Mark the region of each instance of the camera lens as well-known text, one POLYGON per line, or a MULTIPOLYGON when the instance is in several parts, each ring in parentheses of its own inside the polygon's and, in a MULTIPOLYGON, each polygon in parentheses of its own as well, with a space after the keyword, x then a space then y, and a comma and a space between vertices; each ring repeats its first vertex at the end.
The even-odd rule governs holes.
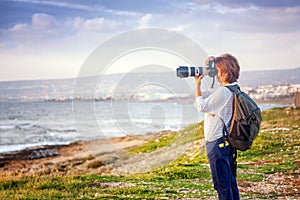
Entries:
POLYGON ((183 78, 188 77, 189 73, 188 72, 188 67, 183 66, 179 66, 181 67, 177 68, 177 77, 183 78))
POLYGON ((195 76, 195 67, 190 67, 191 73, 190 71, 190 76, 195 76))

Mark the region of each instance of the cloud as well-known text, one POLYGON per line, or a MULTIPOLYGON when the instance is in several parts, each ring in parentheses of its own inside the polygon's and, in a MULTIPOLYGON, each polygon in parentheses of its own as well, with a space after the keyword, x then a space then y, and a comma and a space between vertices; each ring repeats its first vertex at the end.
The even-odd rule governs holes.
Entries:
POLYGON ((228 19, 232 19, 226 21, 226 23, 222 25, 223 30, 245 33, 247 32, 258 33, 272 34, 286 32, 286 33, 291 32, 300 32, 300 26, 296 24, 300 21, 300 7, 292 9, 294 10, 292 11, 288 8, 282 9, 276 8, 260 9, 254 10, 247 12, 240 16, 235 18, 234 15, 228 15, 228 19))
POLYGON ((37 0, 13 0, 16 2, 21 2, 33 4, 43 5, 47 5, 59 7, 74 9, 89 11, 94 11, 96 7, 94 6, 87 5, 77 4, 73 2, 59 1, 53 1, 45 0, 41 1, 37 0))
POLYGON ((126 20, 121 21, 116 19, 111 18, 99 17, 86 18, 82 17, 76 17, 64 19, 60 19, 45 13, 34 13, 31 17, 31 21, 28 23, 18 23, 7 29, 2 31, 3 36, 0 40, 9 40, 13 44, 22 42, 23 43, 35 41, 35 43, 46 43, 54 39, 59 40, 63 40, 67 37, 71 37, 85 31, 85 36, 88 37, 88 34, 99 33, 109 33, 111 34, 117 31, 122 31, 128 23, 126 23, 126 20))
POLYGON ((2 59, 0 66, 12 66, 16 68, 23 63, 27 65, 28 73, 35 68, 40 67, 39 63, 43 63, 45 70, 59 69, 64 65, 74 73, 71 68, 75 66, 79 67, 88 54, 102 42, 122 32, 138 28, 155 27, 177 31, 198 42, 208 53, 217 55, 229 51, 238 56, 246 68, 271 67, 284 65, 284 57, 288 57, 290 67, 300 62, 297 56, 300 52, 300 28, 299 24, 300 18, 300 6, 293 2, 287 1, 258 1, 204 0, 181 2, 177 1, 165 2, 159 7, 152 2, 143 9, 138 9, 142 4, 129 6, 124 2, 116 5, 112 2, 101 1, 102 5, 97 5, 94 1, 74 2, 65 0, 61 2, 57 1, 18 0, 19 5, 27 4, 19 10, 15 8, 10 16, 15 20, 0 30, 0 56, 6 55, 7 59, 2 59), (18 15, 19 11, 23 15, 18 15), (289 51, 283 50, 287 48, 289 51))
POLYGON ((36 13, 32 15, 32 24, 33 28, 40 29, 50 29, 55 25, 55 21, 54 17, 51 16, 44 13, 36 13))
POLYGON ((18 23, 14 25, 6 30, 3 30, 5 37, 4 37, 0 39, 5 39, 9 40, 13 43, 20 43, 20 41, 24 42, 29 41, 41 41, 46 39, 44 38, 46 38, 50 39, 54 37, 58 37, 60 33, 59 29, 61 25, 57 23, 55 17, 49 15, 44 13, 36 13, 31 16, 31 21, 28 23, 18 23))
POLYGON ((32 32, 41 31, 47 31, 56 28, 58 24, 57 24, 55 19, 54 17, 44 13, 36 13, 32 15, 30 24, 26 23, 18 23, 13 26, 14 27, 7 29, 11 32, 18 33, 23 33, 27 31, 34 31, 32 32))
POLYGON ((254 5, 260 7, 269 8, 273 7, 282 8, 298 6, 300 6, 300 2, 296 0, 283 0, 285 1, 279 0, 259 0, 241 1, 228 0, 224 1, 227 2, 229 4, 242 5, 250 5, 248 4, 254 5))
POLYGON ((153 15, 151 14, 147 14, 143 16, 138 20, 139 24, 139 28, 142 28, 149 27, 149 24, 152 19, 153 19, 153 15))
POLYGON ((83 17, 77 17, 71 20, 71 25, 77 30, 84 31, 103 32, 116 30, 118 28, 118 24, 119 24, 117 21, 106 19, 102 17, 87 19, 81 18, 83 17))
POLYGON ((41 1, 37 0, 15 0, 13 1, 31 4, 34 4, 42 6, 51 6, 63 8, 72 10, 74 11, 79 10, 89 12, 96 12, 109 14, 118 16, 135 17, 141 16, 143 14, 142 12, 138 12, 126 10, 110 9, 105 7, 105 6, 97 4, 96 5, 94 1, 92 4, 88 1, 82 1, 81 4, 72 2, 64 1, 55 1, 45 0, 41 1))
POLYGON ((251 4, 236 3, 236 1, 209 1, 201 0, 203 1, 189 2, 182 5, 178 4, 177 7, 181 7, 184 13, 177 16, 177 21, 180 22, 184 18, 187 23, 191 23, 199 27, 204 28, 209 27, 209 24, 214 24, 214 29, 217 28, 219 32, 224 32, 257 33, 275 33, 300 31, 299 20, 300 22, 300 6, 296 7, 289 7, 290 3, 284 6, 278 7, 271 6, 274 4, 263 7, 258 4, 251 3, 251 4))
POLYGON ((179 32, 188 31, 188 29, 191 29, 191 25, 189 24, 181 24, 183 25, 178 25, 174 27, 169 28, 169 30, 179 32))
POLYGON ((233 13, 240 14, 244 12, 248 12, 254 10, 258 10, 258 7, 251 5, 252 6, 240 7, 231 7, 225 6, 221 4, 217 4, 215 5, 214 5, 213 9, 217 12, 223 14, 229 13, 233 13))
POLYGON ((28 30, 29 26, 30 25, 23 23, 19 23, 21 24, 17 24, 13 26, 13 27, 8 30, 10 32, 14 33, 23 32, 27 30, 28 30))
POLYGON ((201 5, 205 4, 209 4, 213 5, 218 4, 231 8, 251 7, 252 6, 266 8, 273 8, 271 7, 284 8, 289 7, 300 6, 300 1, 290 0, 250 0, 246 1, 226 0, 195 0, 194 2, 197 4, 201 5))
POLYGON ((115 15, 120 16, 134 17, 138 17, 144 14, 141 12, 136 12, 124 10, 115 10, 106 8, 102 8, 106 11, 105 12, 115 15))

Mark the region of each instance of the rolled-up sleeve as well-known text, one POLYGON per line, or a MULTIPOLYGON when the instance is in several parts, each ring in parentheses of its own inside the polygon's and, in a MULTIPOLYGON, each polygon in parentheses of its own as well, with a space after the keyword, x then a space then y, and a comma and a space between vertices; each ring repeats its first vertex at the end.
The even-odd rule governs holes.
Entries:
POLYGON ((204 112, 202 111, 203 107, 203 105, 202 107, 204 99, 203 96, 200 96, 196 98, 194 102, 194 107, 200 112, 204 112))
POLYGON ((213 104, 213 99, 210 95, 209 97, 205 99, 201 96, 200 96, 196 98, 195 103, 194 105, 199 112, 209 113, 214 111, 216 106, 216 105, 213 104))

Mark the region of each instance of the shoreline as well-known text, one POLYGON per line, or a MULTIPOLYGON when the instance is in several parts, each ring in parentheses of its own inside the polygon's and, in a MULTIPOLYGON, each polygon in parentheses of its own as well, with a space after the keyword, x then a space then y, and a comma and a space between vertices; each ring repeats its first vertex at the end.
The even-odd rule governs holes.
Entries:
MULTIPOLYGON (((14 102, 35 103, 72 103, 73 101, 80 102, 102 102, 106 103, 115 102, 129 102, 126 100, 121 100, 109 99, 105 100, 93 99, 63 99, 65 100, 59 99, 0 99, 0 102, 14 102)), ((194 102, 194 98, 193 96, 191 97, 172 98, 164 99, 143 100, 134 100, 130 102, 135 103, 153 103, 158 102, 173 103, 177 103, 179 99, 180 103, 185 103, 189 104, 194 102)), ((254 99, 255 102, 259 104, 293 104, 294 102, 294 97, 279 97, 281 98, 276 98, 258 99, 254 99)))
POLYGON ((69 145, 73 143, 81 141, 82 140, 77 140, 77 141, 61 143, 57 143, 39 144, 38 143, 34 144, 24 144, 8 145, 6 146, 11 146, 16 148, 6 148, 10 150, 6 150, 0 149, 3 151, 0 151, 0 157, 4 154, 11 154, 16 153, 20 151, 34 149, 46 147, 57 146, 62 146, 69 145), (17 148, 18 147, 20 148, 17 148))
POLYGON ((143 135, 118 137, 102 139, 98 139, 85 141, 78 141, 64 145, 46 145, 27 148, 22 150, 3 153, 0 153, 0 176, 4 177, 9 176, 16 176, 21 174, 23 176, 29 176, 33 174, 46 175, 59 174, 63 175, 70 174, 82 174, 86 173, 103 174, 120 174, 120 172, 110 167, 108 163, 104 163, 99 160, 99 155, 102 157, 117 157, 121 151, 127 150, 141 145, 148 141, 157 139, 163 136, 166 136, 177 133, 176 131, 162 131, 157 133, 151 133, 143 135))
MULTIPOLYGON (((11 154, 19 152, 25 150, 35 149, 39 149, 39 148, 43 149, 44 146, 66 146, 72 144, 72 143, 89 141, 98 140, 106 140, 105 137, 103 138, 90 139, 84 140, 80 139, 76 139, 72 141, 59 142, 55 143, 44 143, 38 144, 40 143, 32 144, 34 143, 28 144, 20 144, 6 145, 8 146, 6 147, 11 146, 11 148, 0 148, 0 159, 2 154, 11 154)), ((259 105, 267 107, 263 107, 262 110, 269 109, 275 107, 286 107, 286 106, 290 107, 294 106, 292 102, 287 102, 285 101, 280 103, 277 101, 272 102, 274 101, 265 102, 267 101, 264 101, 260 102, 255 102, 259 105), (267 105, 271 105, 270 106, 266 106, 267 105)), ((149 134, 156 134, 154 133, 148 132, 150 133, 144 133, 137 135, 135 135, 135 137, 148 135, 149 134)), ((129 137, 131 136, 113 136, 110 138, 116 138, 129 137)), ((168 131, 181 131, 179 130, 162 130, 159 132, 168 131)))
POLYGON ((46 145, 40 145, 19 150, 0 153, 0 176, 5 176, 8 174, 17 174, 21 173, 25 175, 29 175, 33 173, 38 173, 46 175, 51 173, 68 174, 94 173, 97 174, 105 174, 118 173, 97 159, 94 155, 103 155, 103 157, 114 157, 118 156, 119 150, 127 150, 141 145, 151 140, 156 140, 161 137, 179 132, 177 131, 168 131, 164 130, 156 133, 150 133, 132 136, 127 136, 107 138, 87 140, 81 140, 69 143, 70 144, 46 145))

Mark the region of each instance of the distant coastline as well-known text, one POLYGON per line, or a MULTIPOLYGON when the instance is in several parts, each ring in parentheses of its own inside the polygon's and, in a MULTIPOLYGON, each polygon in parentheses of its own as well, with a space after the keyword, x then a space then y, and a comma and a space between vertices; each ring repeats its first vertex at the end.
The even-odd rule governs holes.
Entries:
MULTIPOLYGON (((277 97, 279 98, 261 99, 255 99, 255 102, 259 104, 283 104, 292 105, 294 102, 294 97, 277 97)), ((86 101, 105 102, 123 102, 119 100, 107 99, 74 99, 49 99, 47 100, 42 100, 40 101, 49 102, 65 102, 80 101, 84 102, 86 101)), ((136 101, 138 100, 130 101, 131 102, 172 102, 176 103, 176 102, 180 101, 180 103, 193 103, 195 99, 193 98, 195 97, 192 97, 188 98, 171 98, 167 99, 149 100, 144 100, 136 101)), ((125 100, 123 100, 126 102, 129 102, 125 100)))
MULTIPOLYGON (((130 99, 135 102, 150 101, 173 101, 179 98, 184 102, 190 102, 194 97, 193 87, 194 83, 194 78, 180 79, 176 77, 175 72, 168 72, 158 73, 154 72, 142 73, 117 74, 111 74, 103 75, 100 82, 94 81, 99 79, 99 77, 84 78, 79 80, 84 84, 76 86, 77 78, 61 79, 37 80, 15 81, 0 81, 0 101, 6 100, 10 101, 14 100, 27 101, 47 101, 62 102, 75 100, 80 101, 92 100, 99 101, 121 101, 130 99), (125 83, 122 79, 125 74, 127 78, 125 83), (137 90, 142 85, 146 86, 137 90), (163 83, 158 85, 154 83, 163 83)), ((242 72, 238 83, 246 93, 251 94, 254 99, 261 100, 279 99, 292 97, 294 92, 300 88, 300 67, 292 69, 284 70, 247 71, 242 72)))

